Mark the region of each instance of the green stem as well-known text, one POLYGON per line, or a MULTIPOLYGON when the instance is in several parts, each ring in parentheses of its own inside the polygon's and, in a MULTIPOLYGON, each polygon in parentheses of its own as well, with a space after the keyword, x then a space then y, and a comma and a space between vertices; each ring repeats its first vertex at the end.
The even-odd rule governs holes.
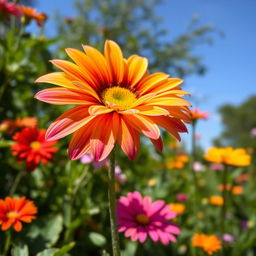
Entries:
POLYGON ((18 186, 23 175, 23 171, 18 171, 18 174, 17 174, 13 184, 10 191, 9 195, 12 196, 13 196, 18 186))
POLYGON ((223 171, 222 177, 223 191, 222 190, 223 203, 221 211, 221 218, 220 229, 222 236, 225 232, 225 221, 226 217, 227 201, 227 190, 226 188, 227 184, 228 172, 228 168, 226 165, 223 171))
POLYGON ((110 218, 111 230, 112 244, 113 256, 120 256, 119 238, 118 234, 117 225, 116 208, 115 189, 115 148, 114 148, 110 156, 110 166, 108 172, 108 192, 109 208, 110 218))
POLYGON ((194 170, 194 164, 196 161, 196 155, 197 157, 196 150, 196 141, 195 137, 196 131, 196 124, 195 120, 192 124, 192 141, 191 145, 192 143, 191 156, 191 170, 193 177, 194 184, 195 190, 195 195, 198 191, 198 179, 195 171, 194 170))
POLYGON ((11 231, 9 230, 7 231, 6 232, 6 237, 4 247, 3 256, 7 256, 10 248, 11 242, 11 231))

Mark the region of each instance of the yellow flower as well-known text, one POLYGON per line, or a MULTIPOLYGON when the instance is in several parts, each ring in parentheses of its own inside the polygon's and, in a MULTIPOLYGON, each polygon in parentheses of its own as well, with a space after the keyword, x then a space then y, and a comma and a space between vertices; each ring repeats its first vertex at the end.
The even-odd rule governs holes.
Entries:
POLYGON ((215 235, 211 235, 201 234, 196 233, 192 238, 192 246, 201 248, 207 253, 210 255, 211 255, 215 252, 220 250, 221 248, 221 242, 219 238, 215 235))
POLYGON ((222 151, 224 151, 220 148, 213 147, 211 148, 210 148, 207 152, 205 156, 205 159, 210 162, 218 163, 222 163, 223 162, 222 159, 222 151))
POLYGON ((186 208, 187 207, 183 204, 179 203, 171 203, 169 204, 170 208, 170 211, 175 212, 176 212, 177 215, 180 215, 184 213, 186 208))
POLYGON ((210 204, 218 206, 222 206, 224 202, 224 201, 223 197, 215 195, 211 196, 208 198, 210 204))
POLYGON ((231 148, 233 147, 219 148, 213 147, 208 150, 205 156, 205 159, 210 162, 218 163, 222 163, 227 165, 238 166, 246 166, 250 165, 251 158, 249 154, 247 153, 245 149, 240 148, 236 149, 231 148))
POLYGON ((149 187, 150 186, 155 186, 156 184, 156 179, 150 178, 152 179, 149 179, 147 183, 149 187))

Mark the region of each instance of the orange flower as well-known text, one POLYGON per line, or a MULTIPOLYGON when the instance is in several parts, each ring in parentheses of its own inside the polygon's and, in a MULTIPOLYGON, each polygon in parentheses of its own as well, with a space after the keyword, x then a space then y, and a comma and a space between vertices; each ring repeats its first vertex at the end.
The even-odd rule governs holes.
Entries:
POLYGON ((17 118, 14 120, 9 119, 5 119, 0 125, 0 131, 8 131, 9 134, 12 134, 15 130, 19 129, 28 128, 33 128, 37 126, 38 122, 36 118, 32 117, 27 117, 23 118, 17 118))
POLYGON ((189 160, 188 156, 184 154, 181 154, 177 155, 167 163, 167 167, 171 169, 183 169, 185 165, 189 160))
POLYGON ((236 195, 240 195, 243 194, 244 190, 245 189, 241 186, 234 186, 232 190, 232 194, 236 195))
POLYGON ((36 218, 35 214, 37 213, 37 208, 32 201, 26 199, 25 197, 17 198, 6 197, 4 200, 0 199, 0 221, 1 229, 4 231, 8 229, 12 226, 18 232, 22 230, 22 222, 30 223, 32 220, 36 218))
POLYGON ((203 112, 199 111, 200 110, 196 108, 196 109, 191 110, 191 120, 194 121, 199 120, 197 119, 202 119, 207 120, 208 118, 208 114, 207 112, 203 112))
POLYGON ((174 212, 178 215, 180 215, 184 213, 186 208, 187 207, 183 204, 179 203, 170 203, 169 205, 170 207, 170 211, 173 212, 174 212))
POLYGON ((217 188, 218 188, 218 190, 222 192, 223 190, 224 192, 224 188, 227 192, 228 191, 231 189, 231 184, 226 184, 224 187, 224 184, 219 184, 217 188))
POLYGON ((221 250, 221 242, 219 238, 215 235, 211 235, 201 234, 196 233, 192 238, 192 246, 197 247, 201 247, 204 251, 210 255, 211 255, 215 252, 221 250))
POLYGON ((36 128, 25 128, 20 132, 16 133, 13 138, 15 142, 11 147, 13 155, 17 157, 18 162, 22 161, 26 161, 26 167, 29 171, 33 171, 39 164, 41 161, 44 165, 48 163, 48 161, 52 159, 54 154, 58 150, 54 145, 58 142, 54 141, 48 142, 45 140, 45 136, 46 130, 42 129, 41 131, 36 128))
POLYGON ((36 21, 38 26, 43 26, 43 24, 46 20, 47 19, 47 15, 44 13, 37 13, 36 9, 34 9, 28 6, 19 5, 19 9, 22 14, 25 18, 25 24, 28 24, 33 18, 36 21))
POLYGON ((222 196, 213 195, 215 196, 210 196, 208 199, 210 203, 210 204, 218 206, 222 206, 224 202, 224 200, 222 196))
POLYGON ((139 150, 141 133, 150 138, 157 149, 162 150, 162 142, 158 125, 170 132, 175 138, 180 139, 179 133, 188 131, 183 122, 190 122, 188 106, 191 105, 180 96, 188 94, 180 89, 181 79, 171 78, 166 74, 162 73, 148 74, 148 63, 146 58, 134 55, 127 59, 123 58, 122 51, 115 42, 107 40, 105 44, 104 55, 94 48, 86 45, 82 46, 86 53, 70 48, 66 49, 67 54, 76 63, 60 60, 52 60, 52 63, 65 72, 55 72, 40 77, 36 82, 50 83, 61 86, 43 90, 36 94, 36 98, 47 103, 59 105, 78 105, 60 116, 48 129, 46 135, 47 140, 56 140, 73 133, 68 152, 71 159, 78 159, 83 155, 90 152, 96 161, 102 161, 109 155, 117 141, 125 153, 131 160, 135 158, 139 150))
POLYGON ((247 154, 246 150, 242 149, 243 148, 233 149, 232 147, 220 148, 213 147, 208 150, 204 158, 208 161, 216 163, 221 163, 234 166, 246 166, 250 165, 251 157, 249 154, 247 154))

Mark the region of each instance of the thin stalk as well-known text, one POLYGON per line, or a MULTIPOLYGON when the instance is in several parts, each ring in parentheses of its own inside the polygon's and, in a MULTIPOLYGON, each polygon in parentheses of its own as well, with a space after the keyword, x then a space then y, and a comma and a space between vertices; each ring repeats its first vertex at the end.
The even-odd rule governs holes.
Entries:
POLYGON ((221 210, 221 218, 220 229, 222 236, 225 232, 225 221, 226 217, 227 203, 227 192, 226 185, 227 187, 228 170, 228 166, 225 166, 224 170, 223 171, 222 177, 223 191, 222 190, 223 204, 221 210))
POLYGON ((6 237, 4 247, 3 256, 7 256, 10 248, 11 242, 11 231, 9 230, 7 231, 6 232, 6 237))
POLYGON ((9 195, 12 196, 13 196, 16 191, 17 188, 24 173, 22 172, 24 171, 18 171, 18 174, 17 174, 13 184, 10 191, 9 195))
POLYGON ((196 131, 196 122, 195 120, 192 124, 192 137, 191 146, 192 144, 191 153, 191 170, 193 177, 194 185, 195 189, 195 193, 199 192, 198 191, 198 179, 195 171, 194 170, 194 164, 196 161, 197 154, 196 153, 196 141, 195 137, 196 131))
POLYGON ((115 148, 114 148, 110 156, 110 164, 108 172, 108 190, 109 210, 110 216, 111 232, 112 244, 113 256, 120 256, 119 238, 118 233, 117 226, 116 207, 115 188, 115 148))

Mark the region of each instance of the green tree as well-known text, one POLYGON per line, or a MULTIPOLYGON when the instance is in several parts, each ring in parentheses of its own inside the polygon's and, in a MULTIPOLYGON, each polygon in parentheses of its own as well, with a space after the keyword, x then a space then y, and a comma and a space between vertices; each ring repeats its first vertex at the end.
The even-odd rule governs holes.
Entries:
POLYGON ((62 38, 60 45, 62 53, 64 48, 68 47, 81 48, 81 43, 97 45, 100 49, 106 39, 111 39, 117 41, 124 51, 126 56, 137 53, 146 57, 150 58, 150 67, 154 72, 154 68, 177 76, 183 77, 189 74, 194 73, 203 74, 206 69, 202 62, 200 57, 192 53, 194 48, 200 43, 206 42, 210 42, 209 32, 213 30, 211 26, 199 26, 197 18, 192 21, 188 32, 174 39, 170 40, 169 30, 165 29, 162 18, 159 17, 155 10, 165 1, 151 0, 79 0, 75 4, 79 14, 73 18, 68 18, 64 21, 60 22, 59 30, 59 34, 62 38))
POLYGON ((256 118, 255 114, 256 104, 256 96, 252 96, 245 101, 241 104, 237 106, 231 105, 225 105, 219 108, 219 112, 221 115, 224 128, 220 136, 213 141, 218 146, 222 146, 231 145, 235 147, 256 147, 256 141, 252 137, 251 133, 250 133, 252 129, 256 127, 256 118))

